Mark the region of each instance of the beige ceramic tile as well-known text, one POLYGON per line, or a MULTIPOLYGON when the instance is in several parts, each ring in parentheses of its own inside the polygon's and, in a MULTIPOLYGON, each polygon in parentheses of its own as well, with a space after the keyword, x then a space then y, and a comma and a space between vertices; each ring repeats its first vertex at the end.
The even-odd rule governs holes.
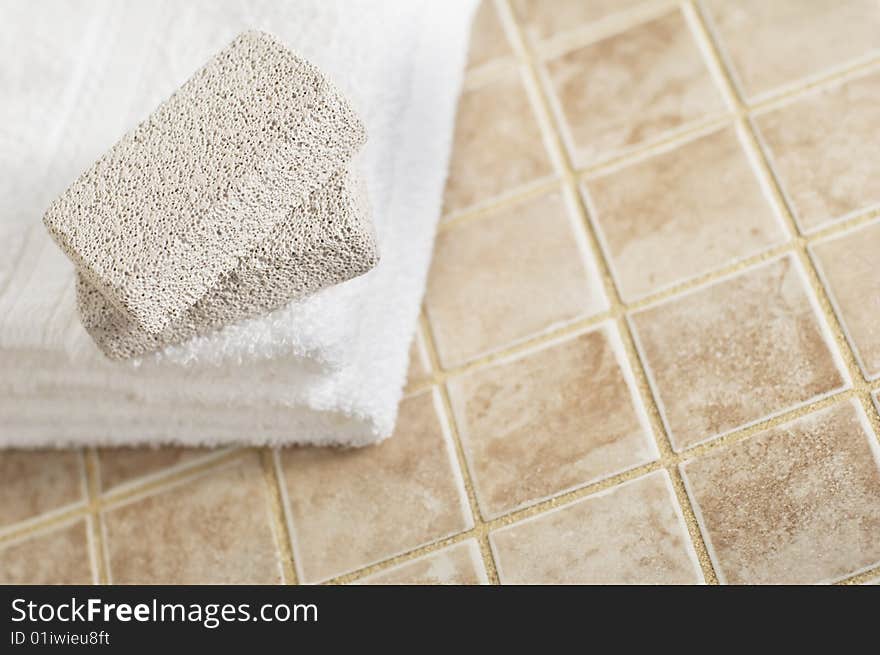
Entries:
POLYGON ((512 58, 513 53, 508 42, 495 7, 495 3, 491 0, 482 0, 475 14, 471 30, 471 38, 468 56, 468 68, 472 69, 493 61, 508 57, 512 58))
POLYGON ((813 245, 812 252, 825 284, 864 374, 870 380, 880 378, 880 222, 876 221, 836 238, 813 245))
POLYGON ((395 434, 381 444, 360 449, 296 448, 282 451, 281 459, 296 560, 302 582, 318 582, 374 563, 470 528, 472 524, 464 490, 451 444, 441 428, 433 394, 426 392, 402 401, 395 434))
POLYGON ((90 559, 86 520, 81 520, 75 523, 36 534, 0 547, 0 584, 8 585, 53 584, 76 584, 85 585, 94 583, 90 559))
POLYGON ((421 342, 420 336, 417 332, 412 341, 409 354, 409 363, 406 389, 410 390, 422 383, 430 377, 430 371, 421 342))
POLYGON ((639 145, 676 130, 693 121, 725 110, 724 104, 681 13, 675 11, 614 36, 572 51, 548 62, 546 68, 552 98, 575 166, 584 166, 599 158, 639 145))
POLYGON ((825 73, 862 57, 880 52, 880 3, 873 0, 703 0, 706 15, 734 72, 742 93, 751 98, 801 80, 825 73))
POLYGON ((792 256, 786 256, 633 314, 631 321, 674 447, 678 450, 761 420, 846 386, 840 364, 833 354, 809 294, 803 271, 792 256))
POLYGON ((877 443, 870 431, 861 406, 852 400, 809 415, 684 464, 682 468, 690 496, 695 503, 721 581, 737 584, 778 583, 814 583, 839 579, 880 562, 880 475, 877 443))
POLYGON ((85 494, 81 453, 74 451, 27 451, 7 450, 0 452, 0 528, 84 501, 85 494))
POLYGON ((423 556, 364 578, 360 583, 375 585, 472 585, 487 584, 488 580, 477 542, 473 538, 423 556))
POLYGON ((618 335, 611 326, 607 325, 521 357, 453 379, 448 385, 462 441, 470 465, 481 510, 486 517, 492 517, 656 459, 657 454, 640 406, 636 401, 618 335))
POLYGON ((880 134, 877 129, 880 119, 880 72, 817 92, 756 117, 755 121, 771 163, 800 228, 805 231, 812 231, 836 220, 880 206, 880 186, 876 183, 880 174, 880 134))
POLYGON ((99 450, 101 481, 102 489, 106 491, 127 483, 152 476, 170 468, 184 467, 219 452, 208 449, 163 447, 159 448, 113 448, 99 450))
POLYGON ((627 302, 756 254, 787 239, 782 223, 775 214, 733 127, 727 127, 642 161, 588 181, 587 186, 591 214, 598 227, 622 297, 627 302))
POLYGON ((444 200, 444 213, 455 212, 490 200, 515 189, 551 176, 554 172, 518 70, 510 69, 502 72, 489 83, 463 91, 457 114, 453 146, 444 200))
POLYGON ((256 455, 242 459, 156 493, 135 499, 105 512, 103 517, 112 582, 119 584, 275 584, 282 582, 277 549, 270 516, 263 470, 256 455))
POLYGON ((523 339, 554 326, 597 313, 608 308, 599 277, 586 248, 579 244, 578 230, 569 215, 561 192, 557 191, 525 202, 492 215, 457 226, 438 235, 426 297, 426 310, 431 322, 441 363, 446 368, 457 366, 472 358, 523 339))
POLYGON ((493 532, 490 537, 495 553, 501 582, 508 584, 689 584, 702 582, 699 566, 666 472, 658 471, 644 477, 493 532))
POLYGON ((523 26, 524 31, 531 41, 539 41, 563 32, 569 31, 605 19, 614 14, 645 3, 645 0, 554 0, 512 0, 511 6, 517 19, 523 26))

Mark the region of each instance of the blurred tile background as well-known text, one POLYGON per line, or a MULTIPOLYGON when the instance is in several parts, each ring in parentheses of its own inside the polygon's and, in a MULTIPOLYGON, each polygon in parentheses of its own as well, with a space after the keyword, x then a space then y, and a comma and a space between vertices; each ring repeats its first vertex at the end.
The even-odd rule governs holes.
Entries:
POLYGON ((868 583, 880 577, 880 186, 880 5, 874 0, 484 0, 476 17, 436 250, 396 434, 378 447, 343 452, 316 449, 128 450, 0 453, 0 582, 447 583, 868 583))

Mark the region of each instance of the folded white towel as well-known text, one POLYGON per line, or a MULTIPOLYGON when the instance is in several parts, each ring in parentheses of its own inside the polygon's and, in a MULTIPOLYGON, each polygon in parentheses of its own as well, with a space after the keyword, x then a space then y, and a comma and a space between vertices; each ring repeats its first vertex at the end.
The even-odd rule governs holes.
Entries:
POLYGON ((430 0, 296 0, 284 3, 237 0, 89 2, 4 3, 0 10, 0 84, 6 98, 0 105, 0 445, 35 446, 93 443, 172 442, 190 444, 237 442, 366 444, 387 436, 392 430, 426 275, 440 204, 474 1, 437 2, 430 0), (247 28, 269 30, 328 74, 351 100, 367 125, 369 141, 361 160, 371 200, 382 259, 375 271, 278 311, 175 348, 137 364, 107 362, 77 322, 73 268, 44 233, 39 218, 52 197, 236 34, 247 28))

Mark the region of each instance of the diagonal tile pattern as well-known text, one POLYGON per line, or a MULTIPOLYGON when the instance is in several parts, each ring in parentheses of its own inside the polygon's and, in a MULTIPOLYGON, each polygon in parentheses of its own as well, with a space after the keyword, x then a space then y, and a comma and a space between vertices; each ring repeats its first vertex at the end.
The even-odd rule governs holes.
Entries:
POLYGON ((201 450, 0 453, 0 582, 33 583, 108 581, 273 582, 333 581, 374 583, 591 582, 869 582, 878 578, 877 452, 880 406, 874 354, 878 319, 874 240, 877 208, 878 6, 874 0, 696 0, 679 3, 665 0, 485 0, 477 16, 456 132, 435 273, 396 436, 378 448, 351 452, 282 451, 234 451, 221 457, 201 450), (734 117, 722 98, 737 96, 742 101, 734 117))

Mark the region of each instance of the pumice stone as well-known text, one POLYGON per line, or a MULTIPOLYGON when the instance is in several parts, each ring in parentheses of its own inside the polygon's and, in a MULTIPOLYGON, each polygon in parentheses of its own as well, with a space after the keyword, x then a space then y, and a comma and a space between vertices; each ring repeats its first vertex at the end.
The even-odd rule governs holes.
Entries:
POLYGON ((260 315, 326 287, 352 278, 369 270, 378 262, 378 254, 369 215, 365 190, 359 177, 346 172, 311 197, 307 203, 292 210, 286 220, 279 222, 270 236, 255 248, 234 270, 223 274, 217 284, 179 318, 172 320, 160 333, 148 333, 115 307, 80 273, 77 279, 77 304, 83 325, 105 353, 112 358, 136 357, 236 321, 260 315))
POLYGON ((128 133, 51 204, 43 219, 47 229, 77 268, 79 309, 85 327, 107 355, 116 358, 137 356, 282 306, 290 301, 361 274, 376 265, 379 256, 364 191, 349 162, 366 140, 364 127, 349 103, 320 71, 267 34, 247 31, 211 60, 135 129, 128 133))

